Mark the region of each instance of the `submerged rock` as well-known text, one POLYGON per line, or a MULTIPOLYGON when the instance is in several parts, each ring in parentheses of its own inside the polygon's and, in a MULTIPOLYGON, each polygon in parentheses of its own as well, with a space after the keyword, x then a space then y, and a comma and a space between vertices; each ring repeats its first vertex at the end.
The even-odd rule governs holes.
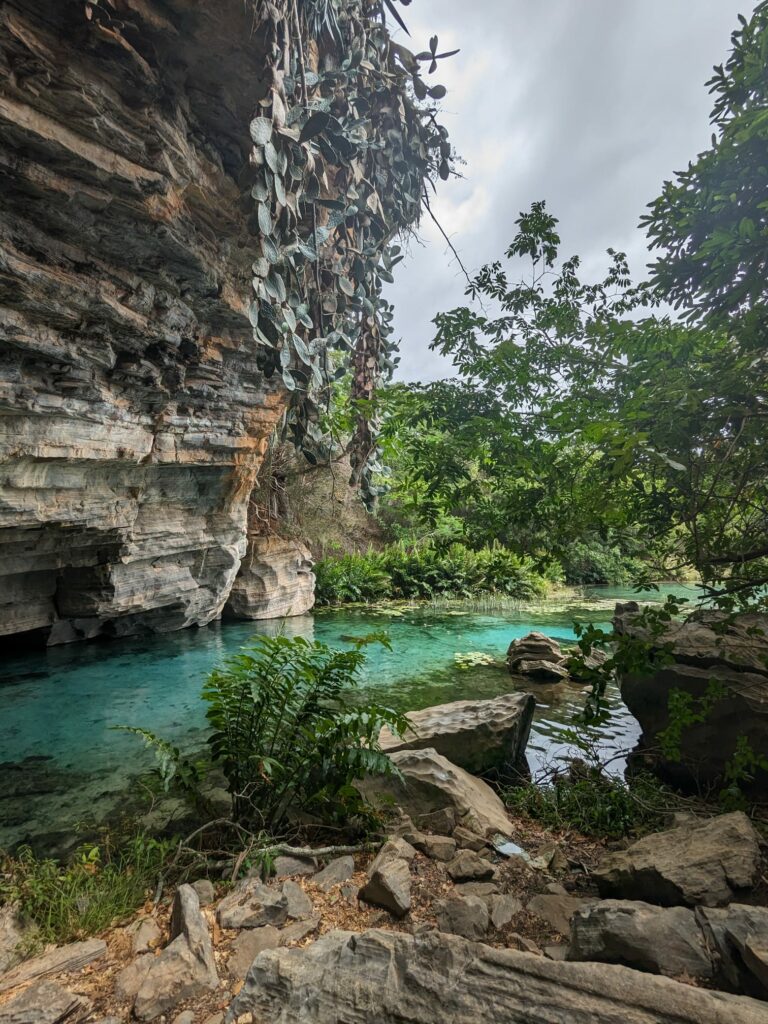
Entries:
POLYGON ((515 765, 523 759, 529 736, 536 700, 529 694, 510 693, 489 700, 463 700, 408 713, 409 729, 402 737, 395 737, 388 728, 382 729, 378 741, 385 752, 431 748, 454 764, 472 773, 478 774, 515 765))

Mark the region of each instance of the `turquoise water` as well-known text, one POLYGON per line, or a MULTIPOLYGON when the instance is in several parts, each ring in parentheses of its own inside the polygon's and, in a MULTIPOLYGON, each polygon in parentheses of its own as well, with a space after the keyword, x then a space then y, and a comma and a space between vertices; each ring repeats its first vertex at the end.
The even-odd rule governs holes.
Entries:
MULTIPOLYGON (((515 611, 474 611, 458 606, 448 610, 426 607, 329 611, 279 622, 213 624, 208 627, 153 638, 61 647, 4 660, 0 665, 0 847, 43 833, 71 828, 75 822, 103 819, 118 806, 129 779, 152 762, 135 737, 111 729, 115 724, 145 727, 187 749, 201 746, 205 733, 204 709, 198 695, 205 674, 259 631, 300 635, 343 647, 345 638, 384 629, 391 635, 392 651, 376 646, 368 648, 368 662, 361 679, 361 693, 406 711, 462 698, 492 696, 519 687, 536 693, 537 713, 528 756, 534 771, 564 752, 560 733, 582 706, 584 696, 578 687, 515 683, 502 663, 509 642, 537 628, 564 641, 573 640, 573 620, 608 623, 615 601, 634 598, 632 590, 594 588, 572 597, 515 611), (499 659, 495 665, 460 668, 454 655, 479 651, 499 659)), ((633 747, 639 731, 614 691, 607 696, 612 716, 596 735, 601 749, 610 754, 633 747)), ((693 593, 676 586, 669 591, 693 593)))

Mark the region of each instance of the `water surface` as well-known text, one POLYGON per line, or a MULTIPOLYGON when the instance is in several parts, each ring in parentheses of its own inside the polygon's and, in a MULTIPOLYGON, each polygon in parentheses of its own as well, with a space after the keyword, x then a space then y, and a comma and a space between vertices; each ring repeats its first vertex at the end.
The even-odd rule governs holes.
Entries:
MULTIPOLYGON (((0 848, 45 834, 103 820, 119 806, 130 779, 153 762, 134 737, 111 729, 115 724, 146 727, 187 750, 202 746, 205 734, 204 706, 198 695, 206 674, 258 632, 300 635, 343 648, 346 638, 384 629, 391 635, 392 651, 370 646, 360 685, 361 694, 406 711, 468 697, 489 697, 518 688, 536 693, 537 707, 528 756, 534 771, 568 752, 561 736, 584 706, 580 687, 539 685, 512 679, 502 663, 509 642, 536 628, 563 641, 572 641, 574 620, 608 624, 615 601, 635 598, 632 589, 591 588, 577 594, 517 610, 476 611, 460 606, 438 609, 427 607, 325 611, 283 622, 225 623, 156 637, 60 647, 3 660, 0 664, 0 848), (496 664, 461 668, 455 655, 478 651, 497 659, 496 664)), ((604 756, 632 748, 640 731, 614 689, 606 695, 610 719, 593 734, 604 756)), ((692 596, 691 588, 663 587, 660 596, 671 591, 692 596)), ((620 771, 624 760, 617 756, 613 766, 620 771)))

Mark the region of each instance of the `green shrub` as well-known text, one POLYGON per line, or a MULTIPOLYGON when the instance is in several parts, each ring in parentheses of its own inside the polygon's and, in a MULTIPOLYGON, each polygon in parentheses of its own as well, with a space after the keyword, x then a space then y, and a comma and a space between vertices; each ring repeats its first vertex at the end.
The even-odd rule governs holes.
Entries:
POLYGON ((540 821, 551 828, 559 830, 574 830, 587 836, 617 838, 662 826, 666 815, 675 801, 675 796, 653 777, 646 775, 636 776, 630 785, 623 780, 608 775, 598 767, 575 762, 568 774, 560 774, 547 784, 527 782, 505 791, 505 801, 512 812, 540 821))
POLYGON ((380 556, 373 552, 366 554, 350 554, 335 558, 328 558, 318 562, 315 567, 316 584, 315 591, 317 604, 323 605, 384 600, 391 596, 392 585, 390 577, 382 566, 380 556))
POLYGON ((357 601, 376 601, 388 598, 424 600, 439 596, 461 598, 482 594, 497 594, 521 600, 530 600, 546 592, 548 582, 531 559, 519 556, 499 545, 475 551, 459 543, 441 546, 431 543, 412 546, 401 543, 387 547, 384 551, 324 560, 316 565, 316 595, 318 604, 340 604, 357 601))
MULTIPOLYGON (((209 675, 201 694, 208 705, 207 718, 212 730, 208 740, 212 764, 223 770, 232 799, 234 819, 250 828, 276 835, 286 824, 288 818, 309 815, 323 824, 347 823, 366 809, 353 783, 370 774, 393 774, 393 764, 378 748, 378 734, 385 724, 398 734, 408 726, 402 715, 378 704, 351 704, 349 698, 366 658, 361 648, 374 640, 389 644, 385 634, 355 640, 353 650, 339 651, 301 637, 259 637, 209 675)), ((167 767, 170 745, 144 731, 141 737, 155 748, 166 780, 172 779, 167 767)), ((189 778, 189 773, 176 771, 176 777, 189 778)))
POLYGON ((53 859, 37 858, 29 848, 23 848, 13 857, 0 862, 0 905, 4 902, 19 904, 22 918, 35 926, 27 953, 51 943, 65 943, 98 933, 133 914, 153 892, 174 844, 138 834, 117 851, 112 850, 109 843, 82 848, 72 864, 63 866, 53 859))
POLYGON ((566 582, 571 585, 599 585, 604 584, 618 586, 631 583, 640 576, 646 575, 648 570, 647 565, 639 559, 622 551, 620 546, 596 540, 588 542, 576 541, 569 545, 562 558, 566 582))

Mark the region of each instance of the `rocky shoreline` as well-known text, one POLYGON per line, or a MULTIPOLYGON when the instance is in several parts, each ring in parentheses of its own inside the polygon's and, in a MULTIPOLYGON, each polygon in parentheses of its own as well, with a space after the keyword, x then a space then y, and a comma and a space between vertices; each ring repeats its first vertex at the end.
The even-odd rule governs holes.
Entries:
POLYGON ((397 780, 367 780, 366 787, 390 807, 389 833, 376 852, 278 856, 269 875, 255 870, 233 883, 233 872, 181 885, 156 906, 150 902, 134 920, 98 938, 52 949, 20 963, 17 950, 26 928, 7 907, 0 922, 0 1023, 172 1021, 176 1024, 253 1024, 264 1021, 336 1022, 340 1020, 466 1022, 484 1020, 565 1024, 584 1017, 600 1024, 706 1022, 755 1024, 768 1018, 768 922, 765 844, 745 814, 738 812, 708 818, 678 817, 667 831, 609 845, 512 818, 492 786, 437 750, 469 750, 476 734, 475 771, 519 757, 526 743, 531 704, 516 694, 505 701, 461 702, 414 715, 407 743, 389 754, 402 773, 397 780))

